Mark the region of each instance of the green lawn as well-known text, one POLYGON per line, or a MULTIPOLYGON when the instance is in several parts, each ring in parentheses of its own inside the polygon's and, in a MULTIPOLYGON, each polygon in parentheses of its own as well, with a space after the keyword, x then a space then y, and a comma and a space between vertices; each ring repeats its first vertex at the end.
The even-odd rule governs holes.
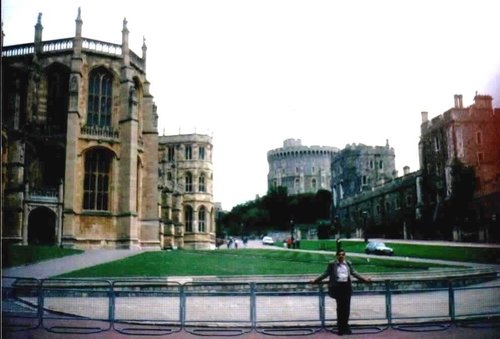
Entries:
MULTIPOLYGON (((199 251, 182 250, 174 251, 163 251, 145 252, 138 255, 109 263, 64 274, 60 277, 139 277, 186 276, 203 276, 212 275, 217 276, 240 275, 272 275, 295 274, 320 274, 325 270, 327 263, 335 257, 330 254, 290 251, 247 249, 229 250, 221 249, 221 250, 199 251)), ((347 258, 353 263, 359 272, 404 272, 420 270, 426 270, 430 267, 437 267, 437 265, 403 262, 389 260, 356 258, 347 258)))
MULTIPOLYGON (((394 249, 395 255, 404 257, 447 260, 468 262, 489 263, 495 264, 500 262, 500 249, 491 247, 489 248, 457 246, 449 246, 427 245, 395 243, 386 243, 386 245, 394 249)), ((335 240, 303 240, 300 244, 301 249, 320 250, 336 251, 336 244, 335 240)), ((347 253, 364 253, 365 245, 364 241, 354 240, 344 240, 340 243, 347 253)))
POLYGON ((2 249, 2 268, 14 267, 46 260, 84 252, 81 250, 71 249, 67 249, 51 246, 31 246, 7 246, 2 249))

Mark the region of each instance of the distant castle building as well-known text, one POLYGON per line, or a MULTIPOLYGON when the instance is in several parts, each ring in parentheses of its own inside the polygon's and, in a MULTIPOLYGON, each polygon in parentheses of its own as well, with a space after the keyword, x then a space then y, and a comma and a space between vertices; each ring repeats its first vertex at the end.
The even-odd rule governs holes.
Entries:
POLYGON ((368 146, 361 144, 357 144, 348 145, 334 156, 331 167, 333 200, 335 203, 342 199, 356 195, 364 191, 371 190, 374 186, 379 186, 397 177, 397 173, 395 169, 395 154, 394 149, 390 147, 388 141, 385 146, 368 146))
POLYGON ((286 139, 283 144, 284 147, 268 151, 267 158, 269 166, 268 179, 268 189, 279 186, 286 187, 290 195, 294 195, 304 193, 315 193, 319 190, 331 190, 331 176, 330 169, 332 157, 338 150, 337 148, 325 146, 303 146, 300 139, 286 139))
POLYGON ((206 135, 193 134, 185 135, 159 136, 159 145, 160 174, 159 181, 161 189, 162 239, 163 248, 177 248, 206 249, 215 247, 215 214, 213 198, 212 151, 212 138, 206 135))
MULTIPOLYGON (((420 170, 410 173, 407 166, 403 177, 392 175, 391 152, 387 153, 388 158, 382 162, 382 167, 388 161, 388 170, 384 173, 370 173, 371 163, 357 152, 346 149, 340 152, 334 159, 332 166, 334 199, 333 213, 336 218, 337 231, 358 236, 362 236, 366 231, 371 236, 381 237, 441 239, 460 241, 499 241, 500 237, 498 216, 500 212, 500 110, 492 107, 492 97, 487 95, 476 95, 471 106, 463 108, 462 95, 455 95, 455 104, 453 108, 429 121, 427 112, 422 112, 421 135, 419 145, 420 170), (461 183, 463 172, 457 171, 457 167, 465 171, 471 167, 474 176, 461 183), (470 202, 465 195, 468 188, 459 187, 462 183, 471 188, 472 194, 470 202), (453 199, 463 204, 460 211, 451 208, 453 199), (342 156, 345 151, 348 157, 342 156)), ((380 165, 374 160, 374 169, 381 170, 380 165)))
POLYGON ((143 43, 141 57, 129 49, 127 21, 123 21, 121 45, 81 37, 83 22, 78 9, 75 38, 42 41, 43 30, 40 13, 35 29, 35 43, 2 47, 2 244, 41 244, 80 248, 213 248, 215 241, 215 232, 212 190, 212 141, 210 137, 201 135, 162 136, 159 144, 157 128, 157 112, 146 76, 146 47, 143 43))

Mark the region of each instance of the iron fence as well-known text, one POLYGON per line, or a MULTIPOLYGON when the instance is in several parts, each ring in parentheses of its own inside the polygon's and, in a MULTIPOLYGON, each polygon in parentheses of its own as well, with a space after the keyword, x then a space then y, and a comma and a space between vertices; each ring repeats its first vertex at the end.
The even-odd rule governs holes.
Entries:
MULTIPOLYGON (((315 285, 304 282, 191 282, 182 284, 162 278, 142 279, 35 279, 11 277, 2 277, 2 320, 5 331, 18 331, 42 328, 50 332, 88 334, 113 330, 128 335, 166 335, 183 331, 202 336, 232 336, 254 331, 267 335, 307 335, 326 329, 332 330, 336 328, 336 302, 327 296, 325 285, 315 285)), ((351 306, 350 323, 357 333, 375 333, 391 328, 407 331, 432 330, 443 330, 454 324, 466 324, 470 327, 476 319, 500 319, 500 280, 492 277, 466 283, 459 279, 438 279, 425 281, 416 286, 414 281, 394 280, 377 281, 368 285, 355 283, 351 306)))

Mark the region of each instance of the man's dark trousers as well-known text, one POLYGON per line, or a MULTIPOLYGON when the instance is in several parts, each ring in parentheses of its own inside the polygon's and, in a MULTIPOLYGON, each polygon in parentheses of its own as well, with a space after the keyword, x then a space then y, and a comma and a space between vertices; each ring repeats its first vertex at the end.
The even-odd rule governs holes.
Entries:
POLYGON ((352 290, 351 284, 347 282, 338 282, 335 287, 337 308, 337 321, 338 331, 344 333, 349 332, 349 326, 348 324, 350 312, 350 306, 352 290))

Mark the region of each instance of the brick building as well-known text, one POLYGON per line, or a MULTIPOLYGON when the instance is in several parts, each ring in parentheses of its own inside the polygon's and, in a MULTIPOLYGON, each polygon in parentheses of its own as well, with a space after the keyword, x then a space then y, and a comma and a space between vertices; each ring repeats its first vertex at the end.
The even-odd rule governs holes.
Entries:
POLYGON ((427 112, 422 112, 421 137, 419 144, 420 160, 424 181, 424 201, 426 208, 423 222, 433 228, 441 229, 446 237, 452 234, 454 240, 468 240, 481 241, 499 239, 498 222, 497 217, 500 211, 500 109, 492 106, 492 97, 488 95, 480 95, 476 94, 472 105, 464 108, 461 95, 454 95, 454 107, 430 120, 427 112), (473 180, 467 194, 467 183, 461 182, 460 176, 466 175, 468 169, 472 171, 473 180))

